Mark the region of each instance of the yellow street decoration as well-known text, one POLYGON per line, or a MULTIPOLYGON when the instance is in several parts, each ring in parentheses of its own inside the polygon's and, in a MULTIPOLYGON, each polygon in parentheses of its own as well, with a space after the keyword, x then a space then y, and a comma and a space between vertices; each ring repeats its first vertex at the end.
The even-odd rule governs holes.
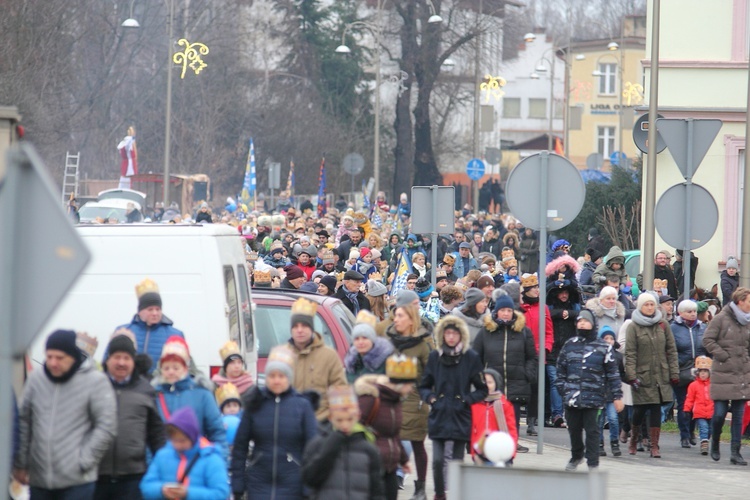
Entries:
POLYGON ((205 44, 197 42, 191 44, 188 40, 183 38, 178 41, 178 45, 186 47, 182 52, 178 52, 173 55, 173 59, 174 63, 182 65, 181 79, 184 79, 186 71, 188 67, 193 70, 196 75, 200 73, 208 65, 202 60, 201 55, 205 55, 209 53, 209 49, 205 44))
POLYGON ((643 94, 644 90, 643 86, 637 83, 635 84, 629 82, 624 83, 624 88, 622 96, 626 99, 626 105, 630 106, 633 104, 640 104, 643 100, 643 94))
POLYGON ((505 86, 507 82, 505 79, 499 76, 494 76, 487 74, 489 75, 485 75, 485 81, 480 84, 480 90, 486 93, 485 102, 489 102, 491 97, 498 101, 504 95, 504 91, 500 89, 505 86))

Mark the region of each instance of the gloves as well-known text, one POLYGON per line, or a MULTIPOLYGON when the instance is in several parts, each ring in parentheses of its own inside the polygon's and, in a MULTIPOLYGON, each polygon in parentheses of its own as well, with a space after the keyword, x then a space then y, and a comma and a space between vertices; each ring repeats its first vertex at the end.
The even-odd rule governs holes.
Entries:
POLYGON ((606 276, 599 276, 597 280, 598 283, 602 284, 606 284, 607 282, 606 276))
POLYGON ((679 379, 670 379, 670 384, 675 387, 679 385, 679 379))
POLYGON ((640 379, 636 378, 628 382, 631 386, 633 390, 637 391, 640 388, 641 384, 642 383, 640 379))

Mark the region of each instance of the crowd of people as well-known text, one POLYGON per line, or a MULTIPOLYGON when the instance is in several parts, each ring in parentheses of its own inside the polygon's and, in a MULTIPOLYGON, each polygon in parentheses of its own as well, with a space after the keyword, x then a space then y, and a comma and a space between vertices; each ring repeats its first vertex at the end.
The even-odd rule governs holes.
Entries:
POLYGON ((574 259, 569 241, 538 242, 537 234, 512 217, 456 212, 455 232, 433 248, 430 238, 409 232, 411 207, 405 194, 391 207, 379 192, 371 208, 358 211, 342 206, 320 216, 284 203, 278 215, 239 210, 217 216, 201 205, 202 220, 236 225, 246 252, 249 278, 255 288, 272 287, 337 297, 355 317, 350 349, 342 360, 315 329, 316 303, 301 294, 292 306, 288 342, 270 350, 261 387, 248 372, 238 346, 230 341, 219 350, 223 369, 210 379, 193 364, 188 340, 163 313, 157 285, 147 279, 137 285, 138 310, 131 321, 113 330, 100 367, 92 357, 91 339, 84 334, 59 329, 47 337, 45 365, 29 376, 18 412, 13 476, 19 484, 30 485, 31 499, 140 498, 299 498, 396 499, 407 475, 415 476, 413 500, 425 500, 428 458, 425 440, 431 439, 435 500, 445 499, 447 461, 462 460, 467 451, 477 465, 491 464, 483 445, 490 432, 510 433, 517 453, 529 452, 517 439, 525 416, 526 436, 537 436, 537 426, 568 428, 571 444, 570 472, 584 462, 594 471, 606 452, 604 429, 608 425, 610 454, 621 457, 620 442, 632 456, 644 451, 659 459, 662 423, 676 410, 680 444, 720 461, 720 438, 727 413, 732 412, 730 462, 747 465, 739 452, 750 390, 750 289, 738 287, 738 262, 730 258, 721 284, 725 307, 677 296, 678 278, 665 250, 655 256, 656 279, 633 296, 633 278, 625 273, 622 249, 607 245, 594 228, 582 258, 574 259), (539 349, 545 350, 545 406, 537 408, 539 349), (545 262, 539 262, 539 245, 548 250, 545 262), (545 274, 546 289, 540 290, 539 271, 545 274), (431 268, 432 251, 439 265, 431 268))

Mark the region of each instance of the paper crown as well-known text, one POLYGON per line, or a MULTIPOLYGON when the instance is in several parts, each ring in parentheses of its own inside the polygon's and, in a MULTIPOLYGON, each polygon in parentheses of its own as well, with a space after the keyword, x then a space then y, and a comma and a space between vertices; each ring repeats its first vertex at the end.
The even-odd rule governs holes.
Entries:
POLYGON ((418 379, 418 367, 417 358, 413 357, 408 357, 402 354, 389 356, 386 361, 386 374, 392 381, 403 382, 412 382, 418 379))
POLYGON ((149 278, 146 278, 135 286, 136 295, 138 299, 145 294, 151 292, 155 293, 159 293, 159 288, 156 282, 155 282, 149 278))
POLYGON ((110 340, 117 336, 123 335, 129 338, 133 343, 137 351, 137 341, 135 335, 131 330, 124 327, 120 327, 115 330, 110 337, 110 340))
POLYGON ((76 332, 76 346, 90 357, 93 357, 95 353, 98 346, 98 340, 84 332, 76 332))
POLYGON ((190 365, 190 356, 187 344, 182 337, 174 336, 170 336, 167 340, 162 349, 160 360, 161 361, 168 357, 176 357, 183 361, 186 367, 190 365))
POLYGON ((273 347, 269 353, 267 360, 267 364, 273 361, 283 363, 287 365, 291 368, 295 366, 297 358, 295 354, 286 344, 284 344, 273 347))
POLYGON ((317 311, 317 304, 304 298, 299 298, 292 304, 291 309, 291 315, 301 315, 305 316, 314 317, 317 311))
POLYGON ((355 223, 359 225, 365 224, 368 220, 364 213, 360 212, 355 212, 352 217, 355 223))
POLYGON ((658 279, 654 279, 653 284, 653 289, 657 291, 668 288, 668 280, 661 280, 657 278, 658 279))
POLYGON ((224 385, 216 389, 215 394, 216 400, 219 408, 222 408, 224 404, 231 401, 235 401, 241 403, 241 399, 240 394, 237 388, 234 384, 230 383, 225 383, 224 385))
POLYGON ((282 252, 284 248, 282 242, 278 240, 275 240, 272 244, 269 250, 270 253, 272 253, 276 250, 282 250, 282 252))
POLYGON ((222 347, 219 352, 222 360, 225 360, 231 356, 236 355, 241 356, 241 353, 239 349, 238 344, 234 341, 227 341, 222 347))
POLYGON ((374 272, 370 274, 368 280, 374 280, 379 282, 382 281, 382 274, 379 272, 374 272))
POLYGON ((335 262, 334 255, 332 250, 326 250, 322 253, 321 257, 322 263, 325 264, 333 263, 335 262))
POLYGON ((377 317, 369 311, 361 310, 356 317, 356 323, 362 324, 366 324, 370 326, 374 329, 378 321, 377 317))
POLYGON ((345 386, 334 386, 329 388, 327 392, 329 407, 332 411, 348 410, 358 408, 358 401, 355 393, 353 387, 347 385, 345 386))
POLYGON ((338 273, 336 273, 336 277, 338 283, 339 282, 343 281, 345 273, 346 272, 342 271, 338 273))
POLYGON ((253 273, 254 282, 257 284, 260 283, 271 283, 272 279, 272 275, 270 270, 265 271, 256 269, 253 273))
POLYGON ((455 263, 455 257, 452 255, 448 253, 444 254, 443 263, 453 266, 455 263))
POLYGON ((704 369, 710 370, 712 367, 712 359, 704 355, 702 355, 695 358, 695 368, 699 370, 704 369))
POLYGON ((438 281, 442 279, 447 279, 447 275, 446 271, 442 269, 438 269, 436 272, 435 277, 436 277, 436 281, 438 281))
POLYGON ((463 292, 467 291, 469 288, 464 278, 460 278, 456 281, 455 285, 457 288, 463 292))
POLYGON ((506 270, 512 267, 517 267, 517 260, 514 258, 510 258, 506 260, 503 260, 503 265, 506 270))
POLYGON ((515 254, 513 250, 507 247, 502 250, 501 254, 503 262, 507 259, 515 258, 515 254))
POLYGON ((258 260, 259 256, 257 252, 251 251, 246 254, 246 260, 252 262, 254 262, 258 260))
POLYGON ((532 274, 526 273, 521 276, 521 284, 522 288, 530 288, 539 285, 538 277, 536 273, 532 274))

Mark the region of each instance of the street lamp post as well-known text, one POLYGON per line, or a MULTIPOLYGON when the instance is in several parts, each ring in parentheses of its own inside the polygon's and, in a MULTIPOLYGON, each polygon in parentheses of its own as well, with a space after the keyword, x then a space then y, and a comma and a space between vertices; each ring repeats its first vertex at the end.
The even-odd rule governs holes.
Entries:
POLYGON ((550 94, 549 99, 550 101, 548 123, 548 150, 553 152, 554 112, 554 95, 555 69, 554 52, 558 49, 552 48, 544 52, 542 56, 539 60, 534 72, 530 76, 531 79, 539 79, 540 77, 538 73, 545 73, 547 69, 542 63, 543 61, 548 63, 550 67, 550 94), (548 59, 545 55, 549 52, 552 52, 552 57, 548 59))

